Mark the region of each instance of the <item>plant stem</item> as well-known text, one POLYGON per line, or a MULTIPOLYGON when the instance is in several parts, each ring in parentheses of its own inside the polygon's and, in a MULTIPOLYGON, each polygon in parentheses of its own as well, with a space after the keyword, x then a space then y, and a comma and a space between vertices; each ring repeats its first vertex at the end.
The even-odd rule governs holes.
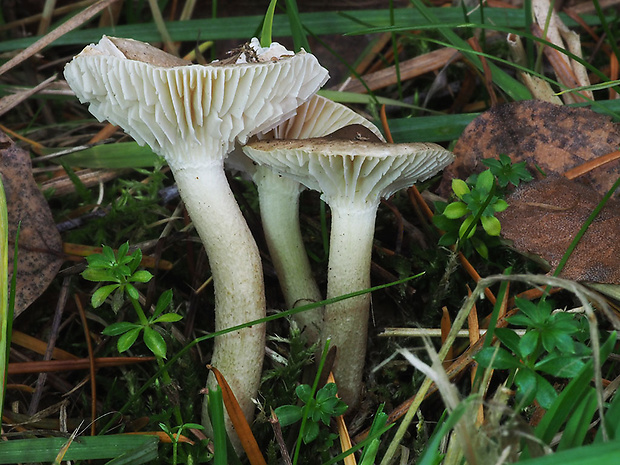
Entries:
MULTIPOLYGON (((173 390, 172 383, 172 379, 168 371, 165 367, 163 359, 155 354, 152 355, 155 355, 158 366, 162 373, 162 379, 165 388, 169 387, 173 390)), ((148 320, 138 300, 130 297, 130 300, 138 316, 140 323, 145 327, 149 326, 148 320)), ((172 399, 173 409, 176 422, 180 425, 184 424, 178 403, 172 399)))

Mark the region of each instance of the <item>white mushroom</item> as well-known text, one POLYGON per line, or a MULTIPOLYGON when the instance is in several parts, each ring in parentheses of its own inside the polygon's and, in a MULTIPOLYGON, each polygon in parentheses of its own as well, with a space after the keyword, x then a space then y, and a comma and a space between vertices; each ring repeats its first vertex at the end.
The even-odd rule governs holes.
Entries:
MULTIPOLYGON (((215 288, 216 331, 265 317, 264 288, 261 263, 257 247, 230 189, 223 168, 223 160, 233 148, 235 141, 244 143, 251 134, 268 130, 287 118, 325 82, 328 75, 313 55, 302 52, 264 61, 256 60, 257 50, 247 52, 249 64, 192 65, 145 44, 131 40, 103 37, 99 44, 88 46, 65 67, 65 78, 82 103, 90 103, 89 111, 101 121, 107 120, 120 126, 141 144, 147 144, 166 159, 172 170, 183 200, 207 251, 215 288)), ((255 326, 216 338, 212 363, 222 372, 233 389, 247 418, 251 419, 254 408, 251 398, 257 396, 264 351, 265 325, 255 326)))
MULTIPOLYGON (((314 278, 302 238, 299 219, 299 197, 305 186, 290 178, 282 176, 272 170, 269 166, 244 163, 245 155, 239 150, 235 150, 226 162, 231 162, 232 167, 247 172, 256 184, 259 196, 262 225, 272 261, 278 277, 286 305, 290 308, 324 300, 314 278)), ((374 140, 384 141, 382 134, 372 123, 349 108, 319 95, 314 95, 296 110, 296 114, 265 134, 258 134, 259 139, 271 138, 280 139, 305 139, 326 136, 347 126, 358 125, 372 136, 374 140)), ((323 324, 323 308, 318 308, 296 314, 293 318, 303 331, 307 341, 312 344, 318 342, 323 324)))
MULTIPOLYGON (((327 299, 370 288, 370 268, 375 218, 380 199, 431 176, 449 164, 453 159, 452 153, 435 144, 414 143, 408 144, 388 144, 357 141, 317 139, 302 140, 268 140, 252 142, 244 147, 245 153, 257 163, 271 166, 276 171, 322 193, 322 198, 330 205, 332 216, 328 270, 327 299)), ((365 294, 328 305, 325 310, 324 338, 329 337, 338 349, 334 373, 341 397, 351 408, 358 403, 361 390, 361 382, 365 356, 370 295, 365 294)))

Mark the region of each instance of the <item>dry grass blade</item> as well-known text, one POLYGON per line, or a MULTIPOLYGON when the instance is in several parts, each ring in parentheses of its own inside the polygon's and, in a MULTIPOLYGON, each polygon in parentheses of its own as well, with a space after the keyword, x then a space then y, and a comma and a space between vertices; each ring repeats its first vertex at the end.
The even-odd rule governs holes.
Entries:
MULTIPOLYGON (((70 371, 81 369, 89 369, 91 360, 86 358, 71 360, 55 360, 28 362, 17 362, 9 364, 8 373, 10 375, 14 374, 35 373, 47 372, 70 371)), ((96 368, 111 367, 126 365, 156 360, 154 357, 107 357, 103 358, 98 358, 94 359, 96 368)))
POLYGON ((607 163, 620 159, 620 151, 616 151, 609 153, 588 161, 576 167, 569 170, 564 173, 564 177, 572 180, 589 172, 607 163))
MULTIPOLYGON (((89 188, 112 180, 131 171, 129 170, 117 170, 95 169, 84 169, 75 173, 86 188, 89 188)), ((63 176, 45 181, 40 184, 40 189, 44 192, 50 188, 52 191, 51 197, 63 196, 75 192, 75 185, 71 179, 67 176, 63 176)))
MULTIPOLYGON (((47 343, 22 332, 17 330, 13 330, 12 335, 11 343, 28 349, 41 355, 45 354, 47 343)), ((58 360, 77 360, 78 357, 57 347, 52 350, 52 358, 58 360)))
POLYGON ((484 80, 486 89, 491 101, 491 106, 494 106, 498 104, 498 99, 495 93, 493 86, 493 79, 491 71, 485 56, 483 56, 481 47, 477 38, 474 37, 470 39, 469 38, 468 42, 474 51, 480 53, 479 57, 482 64, 484 76, 484 80))
MULTIPOLYGON (((36 14, 28 17, 13 21, 0 25, 0 31, 6 31, 18 28, 22 28, 25 26, 41 21, 43 14, 36 14)), ((59 7, 53 10, 53 16, 60 15, 69 13, 75 10, 87 7, 95 2, 97 0, 84 0, 84 1, 73 3, 65 6, 59 7)))
POLYGON ((54 75, 44 81, 33 88, 17 92, 11 95, 8 95, 0 99, 0 117, 6 113, 31 96, 35 94, 46 87, 50 84, 56 79, 57 75, 54 75))
MULTIPOLYGON (((400 79, 402 81, 415 78, 428 72, 434 71, 443 67, 447 63, 457 58, 460 58, 460 54, 454 50, 449 48, 443 48, 399 63, 400 79)), ((395 65, 390 67, 362 76, 367 87, 372 91, 386 87, 397 83, 397 77, 395 65)), ((366 93, 367 89, 359 80, 349 80, 342 88, 338 88, 338 90, 351 92, 366 93)))
POLYGON ((68 32, 80 26, 100 12, 118 0, 101 0, 70 19, 19 53, 0 67, 0 76, 43 49, 68 32))
POLYGON ((225 407, 243 448, 249 460, 252 465, 266 465, 266 462, 248 423, 231 388, 221 372, 211 365, 207 365, 207 369, 212 371, 222 391, 222 395, 225 407))
MULTIPOLYGON (((342 452, 346 452, 347 450, 351 449, 352 445, 349 433, 343 415, 339 415, 336 419, 337 426, 340 443, 342 452)), ((354 455, 350 454, 343 459, 344 465, 356 465, 356 460, 354 455)), ((332 372, 330 370, 327 382, 330 383, 336 383, 335 379, 332 372)))

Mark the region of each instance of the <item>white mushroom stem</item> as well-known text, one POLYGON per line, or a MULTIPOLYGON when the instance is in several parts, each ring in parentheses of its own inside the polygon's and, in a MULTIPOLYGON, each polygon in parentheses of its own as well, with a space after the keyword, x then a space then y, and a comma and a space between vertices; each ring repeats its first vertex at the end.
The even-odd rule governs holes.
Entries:
MULTIPOLYGON (((206 221, 194 221, 194 225, 205 247, 213 277, 215 294, 215 332, 265 317, 262 266, 257 246, 233 195, 220 162, 206 162, 200 165, 173 170, 174 176, 191 219, 201 218, 206 221)), ((247 419, 252 419, 254 407, 251 399, 255 396, 259 386, 265 342, 265 327, 261 324, 216 337, 211 364, 219 369, 230 384, 247 419)), ((212 389, 217 385, 214 377, 210 375, 208 383, 212 389)))
MULTIPOLYGON (((378 204, 359 206, 337 201, 331 208, 331 224, 327 298, 330 299, 366 289, 370 287, 370 273, 375 220, 378 204)), ((330 304, 325 307, 324 338, 331 338, 331 344, 338 348, 336 363, 333 370, 341 398, 350 405, 354 406, 359 398, 367 343, 367 335, 371 295, 368 293, 330 304)))
MULTIPOLYGON (((273 264, 276 269, 287 308, 293 308, 322 300, 322 295, 316 283, 304 244, 299 219, 299 197, 305 187, 293 180, 279 175, 266 166, 258 166, 254 178, 259 195, 260 211, 265 237, 273 264)), ((309 343, 319 342, 323 320, 322 307, 295 314, 295 320, 300 328, 304 330, 304 335, 309 343)))

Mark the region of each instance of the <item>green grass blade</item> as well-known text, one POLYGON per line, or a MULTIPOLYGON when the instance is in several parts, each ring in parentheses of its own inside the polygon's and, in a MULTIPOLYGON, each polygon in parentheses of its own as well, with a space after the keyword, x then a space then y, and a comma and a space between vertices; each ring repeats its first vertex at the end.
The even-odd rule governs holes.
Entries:
POLYGON ((405 283, 419 277, 424 273, 420 273, 391 283, 376 286, 360 291, 326 300, 309 304, 273 314, 263 318, 232 327, 194 339, 173 356, 150 378, 138 389, 134 393, 123 406, 120 410, 115 413, 102 429, 104 433, 116 422, 121 415, 127 411, 137 398, 141 397, 148 388, 153 385, 165 370, 169 370, 173 364, 196 345, 219 335, 230 333, 251 326, 290 316, 300 312, 322 307, 326 305, 357 296, 405 283))
MULTIPOLYGON (((309 410, 311 402, 305 404, 303 410, 302 417, 298 435, 295 446, 292 463, 296 465, 298 461, 301 447, 309 410)), ((310 399, 314 399, 325 363, 329 351, 330 339, 327 339, 324 344, 320 360, 310 393, 310 399)))
POLYGON ((309 52, 311 51, 307 37, 304 31, 304 27, 297 6, 296 0, 286 0, 286 6, 287 14, 290 26, 290 32, 293 38, 294 45, 294 49, 297 53, 302 48, 309 52))
MULTIPOLYGON (((478 56, 473 51, 467 42, 459 37, 455 32, 448 28, 442 27, 440 21, 431 10, 424 5, 421 0, 410 0, 415 6, 430 23, 437 25, 439 32, 453 45, 458 46, 472 63, 481 71, 483 71, 482 62, 478 56)), ((494 82, 507 94, 514 100, 522 100, 531 99, 531 94, 527 88, 518 81, 507 74, 491 62, 489 64, 494 82)))
MULTIPOLYGON (((64 155, 52 160, 53 162, 70 166, 77 166, 85 168, 121 169, 128 168, 154 167, 162 163, 162 158, 157 155, 147 146, 141 146, 134 142, 119 142, 121 143, 103 144, 90 147, 83 150, 64 155)), ((47 149, 44 154, 52 154, 55 150, 47 149)))
MULTIPOLYGON (((263 15, 254 16, 209 18, 165 23, 173 41, 196 41, 200 36, 205 40, 236 39, 248 40, 248 32, 259 28, 263 19, 263 15), (204 31, 209 31, 207 38, 204 31)), ((304 26, 319 35, 352 33, 361 29, 360 24, 370 24, 376 27, 390 27, 390 15, 388 9, 370 10, 350 11, 345 15, 339 12, 299 13, 299 19, 304 26)), ((52 46, 65 45, 82 45, 98 41, 103 34, 119 37, 128 37, 147 42, 161 41, 160 36, 154 23, 137 23, 115 26, 71 31, 55 41, 52 46)), ((523 24, 524 10, 516 9, 490 8, 485 12, 485 20, 490 24, 508 27, 523 24)), ((429 24, 416 8, 395 9, 395 27, 406 26, 411 29, 429 24)), ((462 22, 462 12, 459 7, 433 9, 433 14, 440 23, 462 22)), ((0 52, 26 48, 42 36, 0 41, 0 52)), ((274 15, 273 36, 286 37, 291 35, 290 21, 287 15, 274 15)), ((582 15, 582 19, 590 25, 600 25, 600 19, 595 15, 582 15)), ((569 28, 578 24, 566 15, 559 15, 569 28)))
POLYGON ((458 139, 465 128, 479 113, 473 114, 463 114, 453 115, 431 116, 393 119, 389 120, 389 124, 393 139, 396 143, 405 142, 432 142, 449 141, 458 139))
POLYGON ((1 176, 0 177, 0 412, 2 412, 6 388, 6 384, 8 369, 10 342, 10 323, 13 318, 13 313, 9 304, 8 265, 8 216, 6 199, 1 176))
MULTIPOLYGON (((363 449, 362 453, 359 460, 360 465, 371 465, 375 463, 375 458, 377 454, 379 446, 381 442, 379 438, 378 438, 371 441, 369 445, 363 449)), ((383 410, 385 404, 381 404, 377 410, 369 431, 369 435, 375 435, 378 431, 386 426, 388 418, 388 415, 383 410)))
MULTIPOLYGON (((611 440, 620 438, 620 395, 616 394, 604 416, 604 420, 609 438, 611 440)), ((594 442, 603 442, 603 429, 599 428, 594 442)))
POLYGON ((275 10, 276 5, 278 0, 271 0, 264 18, 260 41, 261 47, 269 47, 272 42, 272 37, 273 21, 275 10))
POLYGON ((373 95, 357 93, 357 92, 336 91, 323 89, 317 92, 317 94, 339 103, 373 104, 382 104, 418 110, 430 113, 443 114, 440 112, 430 110, 423 107, 405 103, 398 100, 384 97, 377 97, 373 95))
POLYGON ((465 400, 459 403, 456 408, 444 421, 440 421, 434 431, 430 439, 427 443, 417 463, 419 465, 435 465, 441 457, 441 455, 439 451, 441 442, 446 436, 456 425, 459 420, 466 412, 469 406, 466 398, 465 400))
MULTIPOLYGON (((593 375, 593 362, 591 359, 582 369, 578 375, 574 377, 564 389, 544 416, 536 428, 535 431, 536 436, 545 443, 549 445, 555 434, 559 432, 562 426, 575 409, 576 401, 581 398, 590 387, 590 383, 593 375)), ((616 334, 614 331, 600 349, 601 355, 601 360, 606 360, 611 352, 616 340, 616 334)))
POLYGON ((617 464, 620 456, 620 442, 616 440, 611 442, 590 445, 564 451, 534 459, 525 460, 518 462, 521 465, 555 465, 559 464, 566 465, 606 465, 617 464))
MULTIPOLYGON (((144 435, 108 435, 110 436, 76 437, 65 454, 62 460, 80 460, 111 459, 115 458, 119 460, 111 462, 117 465, 122 464, 136 464, 147 463, 157 458, 158 438, 144 435)), ((39 438, 5 441, 0 448, 0 464, 27 462, 53 462, 61 449, 66 445, 68 438, 52 437, 54 438, 39 438)))
POLYGON ((594 389, 591 389, 586 395, 580 399, 579 403, 570 417, 562 433, 562 437, 557 449, 559 451, 576 447, 581 446, 590 427, 590 424, 597 410, 597 404, 596 393, 594 389))
POLYGON ((616 190, 620 187, 620 176, 616 181, 600 202, 597 205, 588 217, 570 244, 555 270, 553 274, 555 276, 559 276, 571 255, 581 239, 586 232, 590 225, 598 215, 607 203, 616 190))
POLYGON ((216 389, 209 389, 208 396, 208 410, 212 428, 213 429, 214 455, 214 465, 227 465, 228 463, 227 453, 228 447, 228 439, 225 426, 224 407, 221 387, 217 386, 216 389))

